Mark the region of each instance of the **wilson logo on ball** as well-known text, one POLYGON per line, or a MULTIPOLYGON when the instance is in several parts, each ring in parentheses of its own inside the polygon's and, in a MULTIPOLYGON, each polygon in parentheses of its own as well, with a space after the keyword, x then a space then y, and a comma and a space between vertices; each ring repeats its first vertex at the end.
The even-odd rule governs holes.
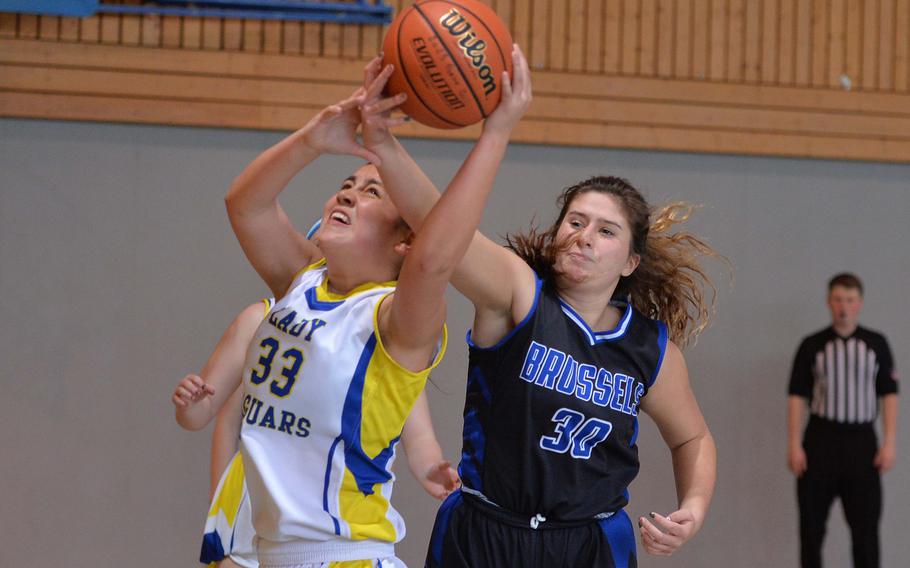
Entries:
POLYGON ((417 121, 432 127, 450 129, 471 125, 487 117, 499 103, 502 91, 501 84, 504 70, 511 74, 512 38, 502 21, 490 7, 476 0, 422 0, 401 11, 389 26, 383 44, 384 64, 394 64, 395 70, 387 84, 387 95, 406 93, 407 99, 400 109, 417 121))
POLYGON ((497 88, 490 66, 485 63, 485 55, 486 43, 477 37, 475 33, 471 31, 472 25, 453 7, 448 13, 439 20, 441 25, 448 30, 450 34, 460 39, 458 43, 464 53, 470 60, 478 75, 483 82, 484 92, 487 96, 497 88))

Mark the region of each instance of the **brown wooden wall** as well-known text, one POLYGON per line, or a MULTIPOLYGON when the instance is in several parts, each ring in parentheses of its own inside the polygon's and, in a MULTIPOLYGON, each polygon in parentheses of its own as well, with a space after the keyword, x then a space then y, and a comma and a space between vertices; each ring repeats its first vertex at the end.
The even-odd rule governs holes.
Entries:
MULTIPOLYGON (((534 143, 875 160, 910 162, 910 0, 490 0, 528 55, 534 72, 535 101, 514 139, 534 143)), ((349 94, 357 85, 364 62, 380 49, 383 30, 377 26, 178 17, 104 15, 83 19, 0 14, 0 116, 279 129, 291 130, 305 122, 316 110, 349 94)), ((438 138, 475 137, 478 127, 444 132, 409 123, 400 134, 438 138)), ((398 9, 413 2, 398 0, 389 2, 398 9)))

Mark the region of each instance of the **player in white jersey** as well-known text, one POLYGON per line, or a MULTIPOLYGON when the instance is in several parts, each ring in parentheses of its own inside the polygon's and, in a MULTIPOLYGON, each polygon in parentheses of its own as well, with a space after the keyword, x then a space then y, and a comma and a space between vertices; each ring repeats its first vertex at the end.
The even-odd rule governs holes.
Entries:
MULTIPOLYGON (((242 445, 256 530, 259 562, 263 566, 317 566, 329 562, 402 565, 394 556, 394 543, 403 537, 403 522, 389 503, 393 478, 389 468, 405 419, 445 348, 443 296, 449 277, 472 239, 490 188, 460 173, 414 235, 401 219, 373 164, 365 165, 348 177, 323 209, 323 224, 313 243, 295 230, 276 199, 292 177, 323 153, 356 155, 378 163, 378 159, 356 141, 361 106, 377 98, 381 86, 359 92, 319 113, 307 125, 258 157, 235 181, 226 198, 231 225, 252 265, 280 300, 254 337, 242 382, 245 388, 242 445)), ((506 145, 511 128, 527 106, 527 97, 515 96, 507 85, 501 102, 468 160, 484 161, 491 148, 506 145)), ((178 410, 181 425, 197 429, 209 421, 237 382, 212 386, 214 392, 178 410)), ((399 97, 379 103, 390 109, 404 101, 399 97)), ((376 85, 383 84, 392 70, 384 69, 376 85)))
MULTIPOLYGON (((242 388, 238 388, 217 415, 212 441, 210 506, 205 525, 200 561, 210 566, 255 568, 258 564, 254 544, 255 533, 253 528, 248 494, 241 455, 237 450, 242 419, 241 412, 242 388)), ((443 499, 461 484, 457 474, 448 461, 443 459, 441 449, 433 429, 426 396, 422 393, 409 416, 402 434, 402 440, 408 460, 409 469, 430 495, 438 499, 443 499)), ((274 299, 266 299, 248 307, 238 314, 226 331, 200 375, 188 374, 174 391, 174 404, 181 407, 193 399, 193 392, 203 393, 214 372, 228 373, 239 376, 249 343, 257 327, 274 305, 274 299)))
MULTIPOLYGON (((234 455, 227 457, 221 478, 216 478, 212 486, 214 492, 205 525, 200 561, 213 567, 228 568, 235 566, 254 568, 258 566, 254 542, 255 532, 252 525, 249 496, 245 481, 242 457, 237 449, 241 421, 240 406, 240 396, 236 397, 236 406, 233 395, 228 404, 232 406, 230 415, 236 415, 236 429, 231 433, 227 424, 215 437, 230 438, 213 442, 213 464, 217 458, 216 445, 229 449, 228 442, 233 446, 234 455)), ((416 402, 406 422, 401 436, 410 472, 430 496, 442 500, 461 485, 459 477, 449 461, 443 458, 442 451, 433 428, 425 392, 416 402)))

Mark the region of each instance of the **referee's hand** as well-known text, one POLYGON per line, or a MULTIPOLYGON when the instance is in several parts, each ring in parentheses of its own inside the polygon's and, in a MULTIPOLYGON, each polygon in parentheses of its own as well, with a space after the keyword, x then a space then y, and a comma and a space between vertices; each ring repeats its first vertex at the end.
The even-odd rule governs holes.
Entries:
POLYGON ((893 467, 896 461, 896 450, 894 444, 888 444, 886 443, 879 448, 874 459, 874 464, 880 473, 885 473, 893 467))
POLYGON ((805 452, 801 445, 790 446, 788 453, 788 468, 799 478, 804 474, 807 468, 807 460, 805 452))

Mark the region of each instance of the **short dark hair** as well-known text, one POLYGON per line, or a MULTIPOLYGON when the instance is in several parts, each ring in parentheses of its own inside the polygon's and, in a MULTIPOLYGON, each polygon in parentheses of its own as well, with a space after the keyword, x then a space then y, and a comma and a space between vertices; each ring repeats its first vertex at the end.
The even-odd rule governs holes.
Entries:
POLYGON ((840 273, 834 276, 829 280, 828 287, 829 294, 835 286, 843 287, 849 289, 857 289, 862 297, 864 292, 862 281, 854 274, 844 272, 846 273, 840 273))

